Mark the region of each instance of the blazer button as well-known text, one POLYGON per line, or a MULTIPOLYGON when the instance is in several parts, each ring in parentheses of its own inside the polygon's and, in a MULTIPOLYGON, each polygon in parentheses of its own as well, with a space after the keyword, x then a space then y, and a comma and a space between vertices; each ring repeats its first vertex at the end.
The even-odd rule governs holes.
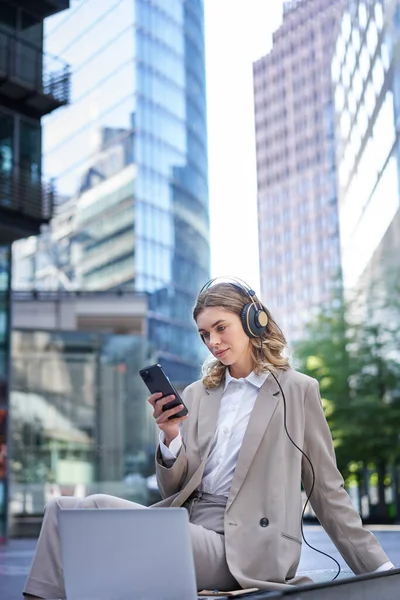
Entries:
POLYGON ((261 528, 262 527, 267 527, 269 524, 269 520, 266 518, 262 518, 260 521, 261 528))

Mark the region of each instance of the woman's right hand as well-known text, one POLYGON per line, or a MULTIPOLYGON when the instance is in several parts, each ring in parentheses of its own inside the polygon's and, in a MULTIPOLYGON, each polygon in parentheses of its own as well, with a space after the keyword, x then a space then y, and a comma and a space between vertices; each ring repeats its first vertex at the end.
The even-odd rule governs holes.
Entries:
POLYGON ((188 415, 171 419, 168 418, 183 410, 184 406, 181 404, 173 408, 163 411, 162 407, 175 399, 174 395, 163 397, 162 393, 155 393, 148 398, 148 402, 153 406, 153 416, 160 430, 164 431, 165 437, 165 445, 168 447, 172 440, 178 436, 180 431, 179 426, 180 423, 188 418, 188 415))

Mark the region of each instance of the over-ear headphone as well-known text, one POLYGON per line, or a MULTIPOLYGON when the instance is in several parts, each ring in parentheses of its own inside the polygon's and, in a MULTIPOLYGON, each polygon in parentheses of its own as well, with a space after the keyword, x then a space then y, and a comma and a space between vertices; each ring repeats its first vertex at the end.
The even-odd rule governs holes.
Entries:
POLYGON ((203 286, 199 293, 198 297, 205 291, 212 287, 216 281, 222 279, 221 283, 227 283, 235 287, 249 296, 250 302, 246 303, 241 311, 240 316, 243 328, 248 337, 253 338, 262 338, 266 330, 268 323, 268 316, 266 311, 262 304, 254 300, 255 293, 243 280, 236 278, 227 278, 218 277, 210 280, 203 286))

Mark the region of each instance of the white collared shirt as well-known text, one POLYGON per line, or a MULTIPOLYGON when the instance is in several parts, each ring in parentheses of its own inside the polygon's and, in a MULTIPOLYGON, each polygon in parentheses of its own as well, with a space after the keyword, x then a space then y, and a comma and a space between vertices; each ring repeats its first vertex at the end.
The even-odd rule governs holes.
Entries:
MULTIPOLYGON (((231 376, 228 369, 226 369, 225 383, 220 406, 216 430, 210 453, 205 466, 201 488, 203 492, 228 497, 239 453, 247 426, 260 388, 268 377, 268 371, 258 376, 253 371, 248 377, 236 379, 231 376)), ((160 432, 160 449, 166 466, 171 466, 177 457, 182 444, 182 439, 180 434, 173 440, 168 448, 164 445, 164 434, 160 432)))

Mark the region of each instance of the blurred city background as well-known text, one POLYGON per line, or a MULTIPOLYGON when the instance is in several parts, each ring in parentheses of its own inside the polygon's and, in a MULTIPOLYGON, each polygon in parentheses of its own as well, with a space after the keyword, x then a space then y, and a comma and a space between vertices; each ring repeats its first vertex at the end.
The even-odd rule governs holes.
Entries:
POLYGON ((53 495, 110 493, 149 505, 159 497, 154 478, 154 451, 158 435, 138 370, 159 361, 179 390, 198 378, 205 353, 190 315, 198 291, 211 276, 238 276, 255 288, 286 334, 294 366, 320 380, 323 405, 334 437, 338 463, 354 503, 366 523, 390 524, 400 520, 400 0, 36 0, 1 0, 0 5, 0 539, 37 537, 45 503, 53 495))

